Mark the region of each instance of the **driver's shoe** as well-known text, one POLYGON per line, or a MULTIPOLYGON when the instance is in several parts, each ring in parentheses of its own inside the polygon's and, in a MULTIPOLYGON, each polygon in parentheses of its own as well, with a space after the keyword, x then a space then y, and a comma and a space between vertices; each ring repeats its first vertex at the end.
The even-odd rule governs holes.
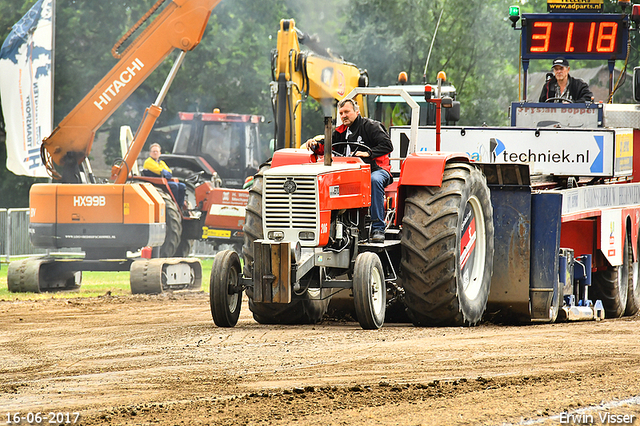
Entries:
POLYGON ((373 230, 372 235, 370 241, 373 243, 383 243, 385 239, 385 235, 383 230, 373 230))

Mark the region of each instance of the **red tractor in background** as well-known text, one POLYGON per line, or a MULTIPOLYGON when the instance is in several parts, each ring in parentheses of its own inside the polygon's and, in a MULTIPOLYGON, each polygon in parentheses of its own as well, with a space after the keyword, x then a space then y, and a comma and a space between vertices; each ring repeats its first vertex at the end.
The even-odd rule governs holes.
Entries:
MULTIPOLYGON (((248 191, 243 189, 246 177, 256 174, 260 164, 270 156, 271 151, 269 145, 260 139, 259 124, 265 120, 262 116, 219 112, 215 109, 213 113, 179 112, 180 124, 172 152, 168 154, 162 154, 161 159, 172 169, 173 177, 186 184, 187 209, 178 208, 175 198, 167 210, 167 231, 175 238, 167 238, 160 251, 165 256, 188 256, 193 240, 203 240, 217 247, 223 244, 233 245, 240 252, 242 244, 245 209, 248 198, 248 191)), ((164 194, 172 197, 162 178, 141 178, 160 187, 165 187, 164 194)))

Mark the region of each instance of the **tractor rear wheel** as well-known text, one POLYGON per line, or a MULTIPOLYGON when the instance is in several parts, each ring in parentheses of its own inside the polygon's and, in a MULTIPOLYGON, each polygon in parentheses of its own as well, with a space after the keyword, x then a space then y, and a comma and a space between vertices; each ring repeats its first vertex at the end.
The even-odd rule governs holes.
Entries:
POLYGON ((175 253, 175 257, 188 257, 190 254, 192 250, 193 244, 193 240, 190 240, 183 237, 181 237, 181 239, 180 243, 177 248, 175 253))
POLYGON ((401 246, 402 250, 401 273, 408 313, 415 325, 473 325, 480 321, 486 308, 493 268, 494 242, 493 212, 485 177, 477 168, 467 163, 451 163, 446 165, 441 187, 407 187, 401 246))
MULTIPOLYGON (((327 311, 330 299, 328 290, 310 289, 304 293, 303 299, 297 299, 288 304, 258 303, 249 298, 249 307, 256 321, 262 324, 313 324, 319 322, 327 311)), ((253 241, 263 238, 262 215, 262 207, 263 173, 270 168, 270 164, 265 164, 255 176, 253 184, 249 190, 249 196, 246 211, 245 223, 243 227, 244 241, 242 252, 244 259, 244 277, 252 277, 252 265, 254 260, 253 251, 253 241)))
POLYGON ((158 190, 165 203, 165 220, 166 224, 165 231, 165 239, 160 249, 160 257, 164 258, 173 257, 184 257, 183 253, 179 251, 182 235, 182 217, 176 204, 169 194, 166 191, 158 190))

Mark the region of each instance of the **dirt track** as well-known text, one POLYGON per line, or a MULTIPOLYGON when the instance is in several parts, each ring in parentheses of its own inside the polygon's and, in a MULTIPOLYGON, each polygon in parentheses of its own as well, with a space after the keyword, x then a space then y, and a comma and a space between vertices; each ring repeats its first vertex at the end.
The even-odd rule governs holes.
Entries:
POLYGON ((356 322, 331 322, 313 326, 262 326, 253 321, 245 302, 239 324, 233 329, 216 328, 211 319, 206 293, 151 297, 105 297, 88 299, 0 302, 0 423, 7 424, 7 413, 79 412, 82 425, 114 424, 165 425, 181 424, 366 425, 415 425, 590 424, 606 424, 604 417, 640 425, 640 318, 551 325, 505 326, 486 324, 473 328, 415 328, 407 324, 387 324, 379 331, 362 331, 356 322))

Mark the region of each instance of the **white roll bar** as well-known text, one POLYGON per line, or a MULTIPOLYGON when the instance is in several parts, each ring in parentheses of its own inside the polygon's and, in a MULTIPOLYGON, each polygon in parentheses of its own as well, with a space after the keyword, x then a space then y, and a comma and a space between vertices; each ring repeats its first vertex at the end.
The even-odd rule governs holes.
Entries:
POLYGON ((352 90, 344 99, 352 99, 357 95, 361 94, 364 95, 400 95, 412 109, 411 117, 410 140, 408 151, 408 153, 416 153, 416 145, 419 120, 419 113, 420 107, 417 103, 408 93, 404 88, 400 87, 357 87, 352 90))

